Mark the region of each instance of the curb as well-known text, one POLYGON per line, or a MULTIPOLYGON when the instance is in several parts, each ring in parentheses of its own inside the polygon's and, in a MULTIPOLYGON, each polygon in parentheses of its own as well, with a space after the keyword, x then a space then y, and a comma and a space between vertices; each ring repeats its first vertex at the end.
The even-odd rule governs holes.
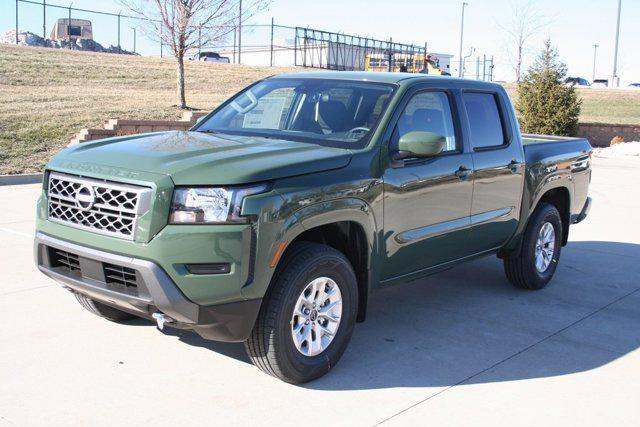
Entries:
POLYGON ((32 184, 41 183, 43 178, 43 173, 37 173, 35 174, 27 174, 5 175, 0 175, 0 186, 20 185, 27 184, 32 184))

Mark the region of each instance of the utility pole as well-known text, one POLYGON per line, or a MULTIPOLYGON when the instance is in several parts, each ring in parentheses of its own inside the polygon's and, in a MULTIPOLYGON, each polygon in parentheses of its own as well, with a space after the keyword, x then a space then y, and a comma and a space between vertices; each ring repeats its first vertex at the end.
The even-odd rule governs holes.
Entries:
POLYGON ((462 77, 463 73, 463 69, 464 67, 462 54, 463 46, 464 21, 464 17, 465 7, 469 4, 465 2, 462 3, 461 24, 460 38, 459 55, 459 62, 460 60, 459 69, 459 77, 462 77))
POLYGON ((136 28, 134 27, 132 28, 133 32, 133 52, 136 53, 136 28))
POLYGON ((241 41, 242 21, 242 0, 239 0, 239 12, 238 33, 238 64, 242 63, 241 62, 241 41))
POLYGON ((597 52, 597 48, 600 46, 598 44, 594 44, 593 47, 594 47, 593 64, 592 79, 592 83, 595 79, 596 63, 597 52))
POLYGON ((46 0, 43 0, 43 38, 47 39, 46 30, 46 0))
POLYGON ((615 43, 614 56, 613 69, 612 80, 611 84, 613 87, 617 87, 619 78, 617 74, 617 62, 618 56, 619 34, 620 28, 621 6, 621 0, 618 0, 618 6, 617 19, 616 30, 615 43))

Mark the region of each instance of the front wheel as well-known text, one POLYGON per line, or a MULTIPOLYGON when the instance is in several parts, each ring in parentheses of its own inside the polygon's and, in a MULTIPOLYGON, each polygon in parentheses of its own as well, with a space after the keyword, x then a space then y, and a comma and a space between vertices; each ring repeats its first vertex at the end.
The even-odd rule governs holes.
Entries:
POLYGON ((544 288, 554 275, 560 255, 563 231, 561 217, 556 207, 547 203, 543 203, 534 211, 524 232, 523 240, 519 253, 509 254, 504 260, 504 267, 507 278, 514 286, 525 289, 536 290, 544 288))
POLYGON ((263 303, 252 333, 245 345, 248 354, 254 364, 263 371, 287 382, 296 384, 308 382, 325 374, 337 363, 348 345, 355 324, 357 309, 357 282, 352 267, 343 254, 330 247, 314 243, 297 243, 288 251, 289 255, 283 260, 276 273, 269 293, 263 303))

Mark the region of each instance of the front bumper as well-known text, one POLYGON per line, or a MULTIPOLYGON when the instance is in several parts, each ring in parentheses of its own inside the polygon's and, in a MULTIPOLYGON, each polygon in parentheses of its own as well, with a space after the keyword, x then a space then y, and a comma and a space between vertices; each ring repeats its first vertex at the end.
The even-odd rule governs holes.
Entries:
POLYGON ((259 311, 261 303, 259 299, 207 306, 197 304, 185 297, 167 273, 159 266, 153 262, 94 249, 72 243, 38 232, 35 238, 34 247, 36 263, 40 271, 57 281, 73 292, 82 294, 103 303, 151 320, 153 313, 161 313, 172 319, 167 325, 183 329, 192 329, 204 338, 218 341, 237 342, 246 340, 251 332, 259 311), (105 265, 114 267, 127 269, 134 285, 115 285, 106 278, 105 265), (77 268, 70 269, 67 264, 56 264, 52 254, 64 253, 67 258, 71 255, 77 268))

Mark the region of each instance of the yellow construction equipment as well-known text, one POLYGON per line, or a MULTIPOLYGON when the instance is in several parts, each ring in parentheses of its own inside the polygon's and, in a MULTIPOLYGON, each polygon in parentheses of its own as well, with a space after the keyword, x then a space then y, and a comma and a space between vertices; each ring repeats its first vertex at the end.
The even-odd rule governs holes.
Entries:
POLYGON ((365 71, 369 71, 386 72, 384 71, 418 73, 434 75, 450 75, 449 73, 439 68, 439 60, 433 55, 419 55, 403 54, 397 53, 392 55, 392 62, 391 69, 389 69, 389 54, 368 54, 365 58, 365 71))

